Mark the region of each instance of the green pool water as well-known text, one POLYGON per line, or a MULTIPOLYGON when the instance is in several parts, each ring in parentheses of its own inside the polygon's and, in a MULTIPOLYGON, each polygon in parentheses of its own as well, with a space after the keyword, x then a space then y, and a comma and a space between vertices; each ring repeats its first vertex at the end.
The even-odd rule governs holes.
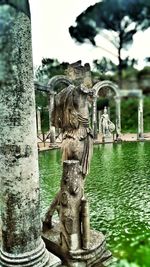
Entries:
MULTIPOLYGON (((90 215, 91 227, 102 232, 106 235, 108 247, 112 251, 113 255, 119 259, 126 259, 130 262, 135 262, 141 267, 150 267, 150 142, 133 142, 129 143, 115 144, 98 145, 94 147, 94 152, 91 164, 91 169, 86 181, 86 191, 90 204, 90 215)), ((61 154, 59 150, 53 150, 39 153, 40 183, 41 181, 41 206, 42 214, 45 213, 49 204, 55 195, 59 188, 62 169, 61 162, 61 154)))

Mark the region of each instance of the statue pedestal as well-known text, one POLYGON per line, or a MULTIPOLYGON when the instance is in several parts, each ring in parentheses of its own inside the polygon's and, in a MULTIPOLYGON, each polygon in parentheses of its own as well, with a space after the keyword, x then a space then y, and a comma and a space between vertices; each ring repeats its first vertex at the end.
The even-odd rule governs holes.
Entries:
POLYGON ((122 138, 121 137, 117 137, 116 140, 116 142, 121 143, 122 142, 122 138))
POLYGON ((87 267, 98 266, 100 267, 105 266, 111 262, 112 258, 111 253, 106 248, 106 243, 105 236, 100 232, 94 230, 90 230, 90 236, 91 236, 90 240, 89 249, 82 249, 72 250, 68 251, 63 249, 62 248, 60 244, 60 225, 59 223, 55 223, 53 228, 52 229, 48 229, 43 232, 42 236, 48 250, 54 254, 62 260, 62 266, 79 267, 87 267))
POLYGON ((113 136, 111 135, 106 135, 102 137, 102 142, 105 143, 111 143, 115 140, 113 140, 113 136))
POLYGON ((145 141, 145 139, 143 135, 138 135, 137 140, 140 141, 145 141))

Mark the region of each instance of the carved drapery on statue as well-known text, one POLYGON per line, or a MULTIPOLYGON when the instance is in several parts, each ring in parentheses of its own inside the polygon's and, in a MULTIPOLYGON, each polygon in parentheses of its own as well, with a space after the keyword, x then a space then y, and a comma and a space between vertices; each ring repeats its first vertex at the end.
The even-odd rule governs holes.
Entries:
POLYGON ((63 90, 55 97, 54 105, 54 109, 52 113, 52 125, 58 128, 62 129, 63 136, 62 149, 63 151, 62 160, 79 160, 82 170, 83 175, 87 175, 89 170, 90 162, 92 154, 93 139, 93 135, 91 130, 89 126, 89 119, 88 102, 87 97, 94 92, 87 89, 82 85, 76 87, 71 85, 63 90))

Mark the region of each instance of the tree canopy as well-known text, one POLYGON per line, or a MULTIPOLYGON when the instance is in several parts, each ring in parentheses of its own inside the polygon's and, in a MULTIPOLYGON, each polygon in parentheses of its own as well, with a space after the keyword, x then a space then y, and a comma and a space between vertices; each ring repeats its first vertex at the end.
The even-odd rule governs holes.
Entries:
POLYGON ((116 66, 112 61, 104 57, 100 60, 94 60, 93 62, 94 66, 94 70, 95 69, 103 74, 104 73, 111 72, 115 72, 117 67, 116 66))
POLYGON ((83 43, 88 40, 92 45, 96 46, 95 37, 99 34, 105 33, 105 37, 114 45, 118 52, 118 71, 120 83, 121 83, 123 64, 122 49, 127 49, 128 45, 132 44, 134 34, 138 31, 147 29, 150 25, 150 0, 103 0, 88 8, 76 18, 76 26, 70 26, 69 31, 71 37, 76 39, 78 42, 83 43))
POLYGON ((66 70, 69 64, 70 63, 64 62, 60 63, 57 59, 45 58, 43 58, 42 61, 42 65, 38 67, 36 71, 35 72, 35 79, 43 84, 47 84, 48 80, 52 77, 59 74, 59 75, 63 74, 61 75, 65 74, 65 70, 66 70))

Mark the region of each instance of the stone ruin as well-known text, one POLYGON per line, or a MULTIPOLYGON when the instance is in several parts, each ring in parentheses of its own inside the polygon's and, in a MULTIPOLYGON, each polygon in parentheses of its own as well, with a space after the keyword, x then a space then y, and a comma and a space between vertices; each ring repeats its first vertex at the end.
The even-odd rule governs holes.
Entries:
POLYGON ((85 63, 84 67, 83 65, 82 67, 81 60, 78 61, 74 63, 70 64, 69 65, 66 71, 66 75, 69 79, 73 81, 75 85, 79 85, 83 83, 87 88, 92 88, 92 84, 93 84, 92 80, 91 71, 89 63, 85 63))
POLYGON ((87 74, 85 80, 82 75, 87 72, 87 64, 83 67, 75 63, 75 68, 71 65, 69 68, 69 73, 72 79, 76 80, 76 85, 70 85, 66 88, 56 95, 52 115, 52 123, 54 126, 62 129, 63 138, 62 145, 62 151, 63 171, 60 186, 60 190, 51 204, 45 216, 43 224, 43 238, 49 251, 60 257, 64 266, 76 267, 78 266, 83 267, 102 266, 111 259, 111 253, 106 248, 106 241, 104 235, 100 232, 91 229, 90 224, 89 205, 88 200, 84 191, 84 185, 86 180, 86 176, 89 171, 93 148, 93 134, 89 124, 88 97, 93 95, 93 90, 90 89, 90 78, 87 74), (59 222, 54 222, 52 219, 53 214, 56 209, 59 215, 59 222))

